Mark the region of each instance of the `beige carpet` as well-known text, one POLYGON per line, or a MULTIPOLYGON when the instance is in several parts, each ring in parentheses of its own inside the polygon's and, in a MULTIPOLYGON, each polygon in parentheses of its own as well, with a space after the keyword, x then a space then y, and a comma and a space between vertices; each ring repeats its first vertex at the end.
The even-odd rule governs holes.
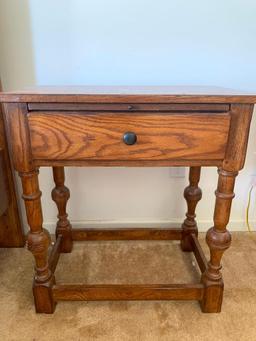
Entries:
MULTIPOLYGON (((59 302, 54 315, 35 314, 31 290, 31 281, 33 269, 33 260, 31 255, 26 249, 0 249, 0 341, 19 340, 35 341, 48 340, 107 340, 112 341, 139 340, 179 340, 186 341, 201 340, 205 341, 210 340, 256 341, 256 233, 234 233, 232 247, 225 253, 223 261, 223 271, 225 282, 225 292, 222 313, 218 314, 202 314, 197 302, 152 301, 138 302, 59 302)), ((72 254, 62 255, 56 273, 56 280, 72 282, 72 276, 76 276, 77 282, 82 281, 89 283, 120 283, 124 282, 135 283, 171 283, 178 278, 180 283, 190 281, 198 281, 199 273, 192 255, 180 252, 177 242, 143 242, 92 242, 76 243, 72 254)), ((203 234, 200 238, 206 251, 203 234)))

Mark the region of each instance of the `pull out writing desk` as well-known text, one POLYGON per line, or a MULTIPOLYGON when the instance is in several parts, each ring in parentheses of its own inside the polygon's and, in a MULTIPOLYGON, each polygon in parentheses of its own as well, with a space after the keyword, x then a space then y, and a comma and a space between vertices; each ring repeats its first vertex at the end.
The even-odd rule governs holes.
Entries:
POLYGON ((223 294, 223 283, 221 271, 221 259, 224 252, 230 245, 231 237, 226 228, 229 220, 235 178, 243 167, 245 159, 250 123, 256 96, 218 88, 152 87, 96 87, 46 88, 42 87, 30 91, 0 94, 0 101, 5 103, 5 120, 13 163, 21 178, 28 222, 30 229, 28 236, 28 247, 35 259, 35 273, 33 288, 36 311, 40 313, 53 313, 57 302, 63 300, 199 300, 203 312, 220 312, 223 294), (190 166, 189 183, 184 192, 187 205, 186 217, 181 227, 164 229, 73 229, 67 217, 66 206, 70 193, 65 185, 64 166, 123 166, 149 167, 190 166), (95 285, 74 284, 59 284, 54 274, 60 253, 71 253, 73 242, 80 240, 180 240, 181 251, 193 252, 202 273, 201 282, 193 284, 95 285), (208 263, 197 239, 198 232, 195 217, 196 206, 202 195, 199 184, 201 167, 215 166, 218 170, 218 178, 213 225, 207 233, 206 240, 210 250, 210 258, 208 263), (53 246, 48 231, 44 229, 41 206, 41 194, 38 181, 38 169, 44 166, 52 167, 55 186, 52 192, 52 198, 56 203, 58 210, 58 220, 56 230, 56 240, 53 246))

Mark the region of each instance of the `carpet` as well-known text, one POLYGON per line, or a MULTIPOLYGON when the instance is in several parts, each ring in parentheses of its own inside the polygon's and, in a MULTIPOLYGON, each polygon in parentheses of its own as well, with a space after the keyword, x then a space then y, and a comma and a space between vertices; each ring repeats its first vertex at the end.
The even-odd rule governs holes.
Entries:
MULTIPOLYGON (((81 340, 138 341, 156 340, 223 341, 227 340, 256 341, 256 233, 233 233, 232 247, 225 252, 223 259, 223 272, 225 287, 223 306, 221 314, 202 314, 198 302, 190 301, 169 301, 59 302, 54 315, 35 314, 31 289, 33 272, 33 257, 26 249, 0 249, 0 341, 33 341, 56 340, 77 341, 81 340)), ((172 283, 177 281, 181 283, 199 281, 200 275, 192 253, 181 253, 178 242, 160 241, 123 241, 101 242, 75 242, 72 254, 62 254, 56 272, 57 282, 75 282, 71 279, 76 275, 76 282, 96 283, 172 283)), ((204 250, 209 253, 204 241, 204 234, 200 234, 199 238, 204 250)))

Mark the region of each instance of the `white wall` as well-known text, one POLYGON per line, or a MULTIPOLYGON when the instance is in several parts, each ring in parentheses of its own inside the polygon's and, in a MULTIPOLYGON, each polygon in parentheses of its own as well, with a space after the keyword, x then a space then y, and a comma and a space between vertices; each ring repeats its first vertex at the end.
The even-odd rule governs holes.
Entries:
MULTIPOLYGON (((0 73, 5 90, 16 89, 30 85, 65 85, 70 84, 121 85, 168 85, 187 84, 227 86, 256 92, 256 48, 255 44, 256 30, 256 2, 252 0, 196 0, 192 1, 176 0, 107 0, 52 0, 0 0, 0 73)), ((185 208, 182 192, 187 182, 186 178, 172 178, 170 168, 146 168, 142 169, 130 168, 103 169, 99 168, 78 169, 67 169, 67 183, 71 190, 71 199, 69 205, 70 218, 80 224, 96 225, 113 223, 120 226, 132 224, 162 225, 183 221, 185 208)), ((256 174, 256 158, 255 149, 256 123, 254 119, 251 133, 247 160, 245 168, 237 180, 235 197, 231 218, 230 229, 244 229, 245 207, 252 174, 256 174)), ((203 201, 199 204, 198 215, 201 230, 211 225, 214 201, 213 193, 216 186, 216 169, 203 169, 201 185, 204 192, 203 201)), ((45 225, 53 231, 56 210, 49 195, 53 185, 50 169, 41 169, 40 181, 43 192, 43 204, 45 225)), ((252 209, 251 218, 256 226, 255 213, 252 209)))

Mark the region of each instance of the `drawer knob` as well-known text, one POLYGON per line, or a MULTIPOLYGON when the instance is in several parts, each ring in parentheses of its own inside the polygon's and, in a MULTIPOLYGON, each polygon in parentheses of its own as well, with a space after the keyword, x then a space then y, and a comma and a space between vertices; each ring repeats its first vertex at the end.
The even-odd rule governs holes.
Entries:
POLYGON ((123 136, 123 140, 126 145, 134 145, 136 143, 137 139, 137 137, 135 133, 133 132, 126 132, 123 136))

